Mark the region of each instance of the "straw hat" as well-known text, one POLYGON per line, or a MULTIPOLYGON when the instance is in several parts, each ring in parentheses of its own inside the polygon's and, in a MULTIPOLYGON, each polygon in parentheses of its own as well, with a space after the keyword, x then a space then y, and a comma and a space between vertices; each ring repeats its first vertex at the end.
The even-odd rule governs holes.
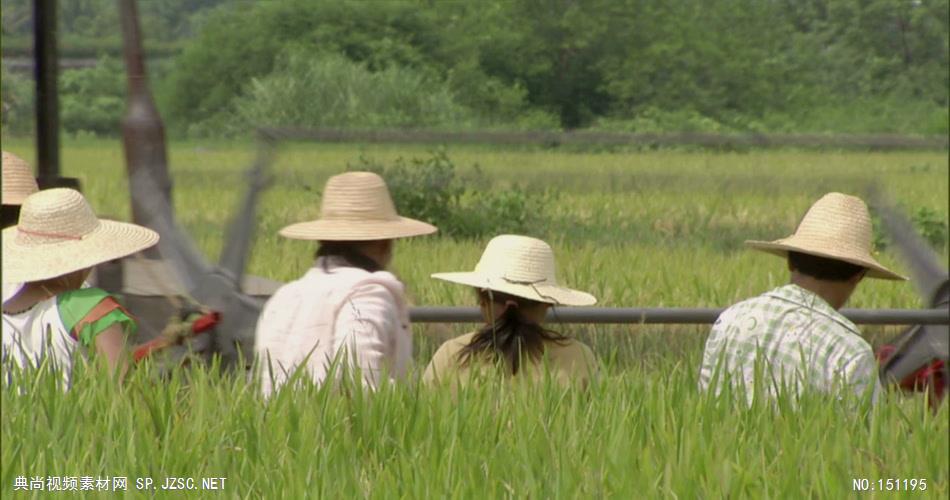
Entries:
POLYGON ((435 233, 438 228, 426 223, 398 215, 384 180, 377 174, 366 172, 349 172, 330 177, 324 189, 320 219, 292 224, 280 230, 279 235, 293 239, 335 241, 363 241, 401 238, 435 233))
POLYGON ((746 245, 752 248, 785 257, 789 251, 793 251, 842 261, 857 265, 868 269, 867 277, 895 280, 905 280, 906 278, 884 267, 872 257, 872 222, 867 206, 860 198, 834 192, 827 194, 813 204, 805 215, 794 234, 788 237, 770 242, 760 241, 745 241, 746 245))
POLYGON ((483 289, 496 291, 540 302, 559 305, 580 306, 596 304, 596 298, 590 294, 558 285, 555 275, 555 262, 553 252, 550 246, 542 240, 518 235, 501 235, 494 238, 489 242, 473 272, 457 272, 432 274, 433 278, 483 289))
POLYGON ((3 282, 32 282, 56 277, 129 255, 152 246, 159 240, 158 234, 152 230, 133 224, 98 219, 84 197, 73 189, 57 188, 41 191, 27 198, 22 207, 18 225, 2 230, 2 241, 3 282))
POLYGON ((21 205, 26 198, 39 190, 32 169, 29 164, 17 156, 3 150, 2 155, 2 205, 21 205))

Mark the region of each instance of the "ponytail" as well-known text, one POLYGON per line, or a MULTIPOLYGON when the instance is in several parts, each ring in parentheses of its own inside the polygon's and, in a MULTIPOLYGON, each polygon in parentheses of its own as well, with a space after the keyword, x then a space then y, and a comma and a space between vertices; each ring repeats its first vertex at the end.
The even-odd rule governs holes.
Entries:
POLYGON ((544 328, 539 324, 525 319, 520 310, 523 307, 529 307, 538 303, 536 302, 507 295, 493 291, 488 297, 480 293, 482 300, 487 300, 492 307, 502 304, 507 304, 506 310, 490 325, 486 325, 476 333, 468 345, 462 348, 458 356, 462 364, 469 364, 472 359, 480 356, 489 355, 499 362, 503 361, 513 375, 520 371, 525 355, 535 360, 540 358, 544 351, 544 341, 563 342, 567 337, 544 328))

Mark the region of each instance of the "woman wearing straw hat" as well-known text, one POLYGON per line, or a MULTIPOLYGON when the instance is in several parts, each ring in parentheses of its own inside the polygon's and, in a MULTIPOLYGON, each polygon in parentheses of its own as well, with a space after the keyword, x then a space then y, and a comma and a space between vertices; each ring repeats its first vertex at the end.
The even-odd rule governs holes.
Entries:
POLYGON ((137 328, 134 319, 106 292, 97 288, 81 288, 92 268, 101 263, 126 256, 153 246, 159 238, 157 233, 141 226, 98 219, 83 196, 73 189, 49 189, 32 194, 23 203, 18 225, 3 230, 3 281, 24 283, 22 290, 3 304, 2 346, 4 359, 12 359, 22 367, 36 363, 45 355, 63 374, 68 383, 73 356, 79 347, 86 348, 104 356, 112 370, 125 365, 125 338, 137 328))
MULTIPOLYGON (((39 190, 31 168, 24 160, 9 152, 3 150, 2 155, 2 209, 3 229, 17 224, 20 208, 25 198, 39 190)), ((2 286, 2 302, 17 294, 23 285, 19 283, 8 283, 4 282, 2 286)))
POLYGON ((434 226, 398 215, 384 180, 373 172, 351 172, 331 177, 324 188, 320 219, 289 225, 279 232, 286 238, 320 242, 315 265, 299 279, 280 288, 265 305, 257 325, 255 349, 260 364, 262 389, 265 396, 269 395, 299 369, 318 384, 326 378, 330 370, 339 367, 353 367, 361 372, 363 382, 373 389, 384 381, 402 378, 407 372, 411 362, 412 342, 403 284, 392 274, 385 271, 393 255, 393 239, 429 234, 437 230, 434 226))
POLYGON ((839 193, 828 193, 811 206, 793 235, 772 242, 746 241, 749 247, 785 258, 791 275, 789 284, 735 305, 723 312, 714 325, 706 343, 699 383, 701 390, 713 388, 718 395, 726 379, 752 403, 757 386, 772 397, 789 388, 793 397, 808 389, 826 393, 847 391, 860 395, 870 392, 875 399, 880 390, 874 353, 854 324, 838 312, 864 277, 891 280, 906 279, 883 266, 872 257, 872 223, 867 207, 860 198, 839 193))
POLYGON ((429 383, 451 381, 467 382, 472 375, 485 373, 500 364, 502 372, 534 379, 548 372, 561 384, 585 383, 596 370, 597 363, 590 349, 582 343, 541 327, 549 307, 556 305, 579 306, 593 305, 597 300, 592 295, 559 285, 555 276, 555 263, 552 248, 542 240, 518 235, 500 235, 489 242, 473 272, 434 273, 433 278, 475 287, 485 324, 480 330, 447 341, 435 353, 423 376, 423 381, 429 383))

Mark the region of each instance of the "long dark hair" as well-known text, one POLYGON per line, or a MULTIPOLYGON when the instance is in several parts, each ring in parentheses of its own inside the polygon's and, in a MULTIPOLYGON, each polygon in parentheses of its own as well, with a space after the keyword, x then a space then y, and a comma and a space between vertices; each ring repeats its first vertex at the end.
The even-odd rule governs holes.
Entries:
MULTIPOLYGON (((349 241, 321 241, 314 258, 335 256, 342 258, 353 267, 357 267, 369 272, 376 272, 383 269, 381 265, 371 258, 359 251, 357 247, 358 243, 349 241)), ((329 271, 325 260, 322 267, 325 272, 329 271)))
POLYGON ((543 353, 545 341, 564 342, 568 337, 544 328, 539 324, 528 320, 522 315, 521 310, 539 305, 538 302, 498 292, 478 291, 478 295, 483 304, 488 302, 494 307, 503 307, 506 302, 514 302, 517 306, 509 305, 505 311, 493 324, 484 326, 458 354, 461 364, 467 364, 475 357, 490 354, 497 361, 504 361, 513 375, 518 373, 526 356, 532 359, 539 359, 543 353))

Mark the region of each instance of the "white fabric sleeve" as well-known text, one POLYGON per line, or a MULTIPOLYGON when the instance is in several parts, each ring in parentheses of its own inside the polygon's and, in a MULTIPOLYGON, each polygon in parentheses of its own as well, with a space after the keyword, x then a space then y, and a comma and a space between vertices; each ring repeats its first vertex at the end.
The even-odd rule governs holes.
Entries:
POLYGON ((366 284, 358 287, 341 306, 335 322, 335 331, 339 349, 344 352, 342 361, 348 366, 357 368, 361 371, 363 384, 376 389, 384 379, 392 376, 390 372, 396 363, 395 337, 398 333, 400 326, 395 298, 387 288, 378 284, 366 284))

